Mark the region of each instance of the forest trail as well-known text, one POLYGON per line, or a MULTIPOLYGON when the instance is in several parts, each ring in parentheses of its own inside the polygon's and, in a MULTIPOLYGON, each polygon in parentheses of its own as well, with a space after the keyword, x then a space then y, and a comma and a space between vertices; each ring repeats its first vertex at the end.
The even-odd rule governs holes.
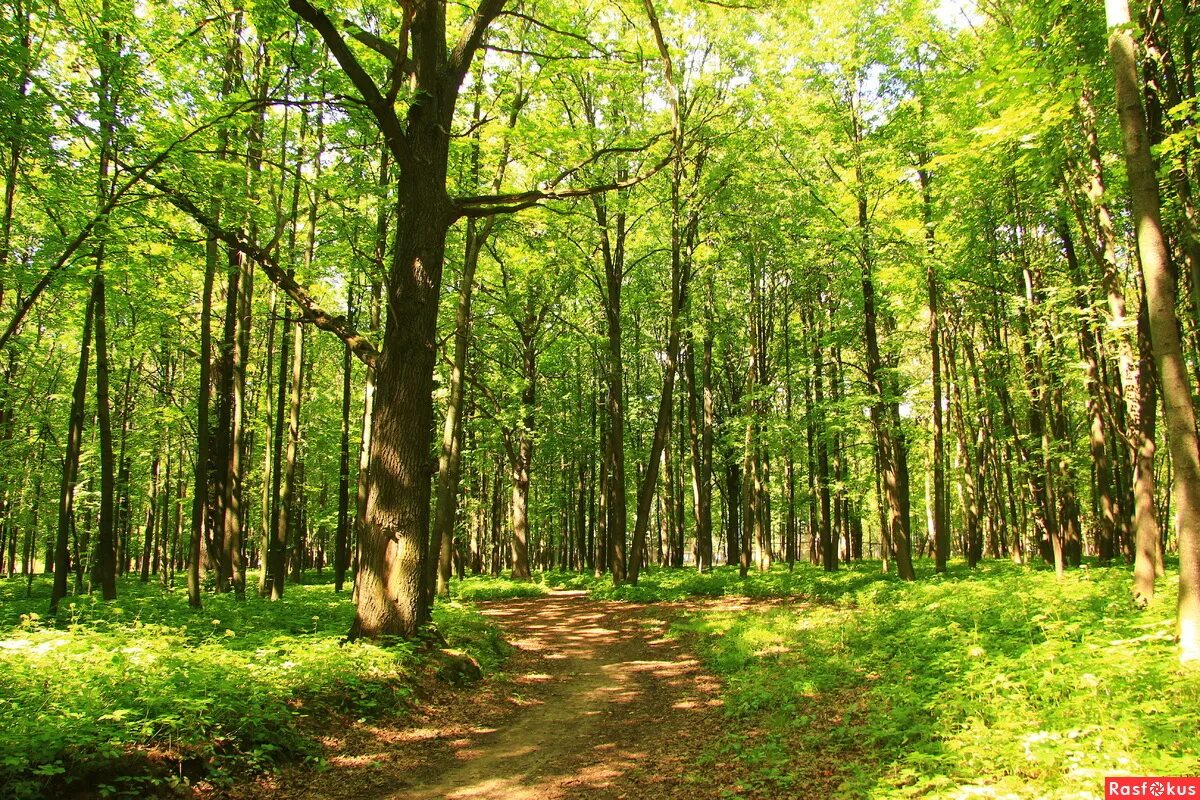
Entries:
POLYGON ((432 699, 417 715, 390 725, 358 725, 345 735, 324 738, 330 770, 290 769, 257 788, 279 798, 416 800, 567 800, 571 798, 621 798, 625 800, 718 797, 721 770, 696 770, 696 760, 721 729, 720 685, 680 643, 663 635, 679 606, 646 606, 589 600, 583 592, 558 592, 544 598, 481 603, 481 610, 504 629, 507 640, 517 648, 507 665, 509 681, 494 681, 432 699))

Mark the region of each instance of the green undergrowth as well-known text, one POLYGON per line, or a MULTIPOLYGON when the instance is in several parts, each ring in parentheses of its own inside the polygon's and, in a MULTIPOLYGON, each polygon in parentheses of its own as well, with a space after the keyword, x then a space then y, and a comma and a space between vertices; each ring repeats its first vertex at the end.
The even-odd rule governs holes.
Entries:
POLYGON ((846 569, 832 573, 812 569, 805 565, 797 565, 795 569, 778 568, 763 573, 753 570, 742 579, 736 566, 721 566, 702 574, 693 569, 670 569, 654 568, 641 574, 637 585, 614 586, 610 576, 595 577, 591 575, 568 572, 549 572, 539 578, 552 588, 586 590, 595 599, 618 600, 643 603, 684 600, 693 597, 742 597, 759 599, 803 596, 812 599, 832 601, 865 586, 891 580, 888 576, 880 575, 877 563, 872 569, 846 569))
POLYGON ((743 597, 759 599, 801 596, 823 600, 834 600, 859 587, 890 579, 879 574, 878 565, 874 569, 845 570, 833 573, 798 566, 795 570, 775 569, 764 574, 753 570, 743 579, 737 567, 721 566, 702 574, 693 569, 667 569, 655 567, 642 573, 638 585, 613 586, 611 575, 596 576, 561 570, 535 572, 528 581, 513 580, 509 575, 496 576, 478 575, 451 581, 451 596, 464 601, 484 601, 543 597, 553 590, 584 590, 594 599, 644 603, 678 601, 694 597, 743 597))
POLYGON ((475 602, 508 599, 537 598, 547 595, 551 589, 545 584, 546 576, 542 573, 536 573, 531 581, 518 581, 506 576, 477 575, 451 581, 451 594, 454 598, 464 601, 475 602))
MULTIPOLYGON (((422 673, 422 659, 410 642, 386 646, 344 640, 354 614, 348 593, 336 596, 328 584, 290 585, 282 602, 208 594, 202 612, 189 610, 184 594, 129 580, 119 583, 119 600, 106 604, 94 596, 66 597, 58 619, 46 617, 50 583, 38 579, 28 600, 23 579, 0 583, 0 798, 53 796, 87 786, 102 796, 144 794, 203 779, 219 785, 241 774, 266 770, 283 761, 305 759, 319 762, 320 754, 310 732, 336 718, 351 719, 404 712, 422 673)), ((498 629, 466 604, 438 604, 434 620, 450 647, 466 651, 486 670, 497 668, 507 651, 498 629)))
POLYGON ((878 575, 878 564, 857 566, 830 577, 805 564, 790 577, 772 572, 760 579, 767 584, 799 589, 796 599, 774 606, 734 610, 694 610, 677 622, 674 631, 691 639, 704 659, 726 682, 726 711, 736 723, 711 758, 720 764, 732 757, 741 765, 745 797, 948 798, 1099 798, 1105 775, 1200 775, 1200 671, 1180 668, 1173 638, 1175 579, 1160 583, 1159 599, 1143 612, 1132 607, 1128 568, 1074 569, 1060 583, 1049 571, 996 562, 906 584, 878 575))

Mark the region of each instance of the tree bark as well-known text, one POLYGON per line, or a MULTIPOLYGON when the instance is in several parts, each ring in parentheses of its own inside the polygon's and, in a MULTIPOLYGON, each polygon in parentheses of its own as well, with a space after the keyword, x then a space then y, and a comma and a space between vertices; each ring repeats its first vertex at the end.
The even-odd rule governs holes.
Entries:
MULTIPOLYGON (((115 470, 112 433, 105 294, 105 279, 99 267, 93 281, 93 310, 95 327, 97 426, 100 443, 101 491, 97 541, 98 550, 94 573, 96 580, 100 585, 103 599, 112 600, 116 599, 115 500, 115 470)), ((104 258, 102 245, 97 259, 104 258)))
POLYGON ((1200 660, 1200 458, 1191 390, 1179 339, 1174 280, 1162 226, 1158 185, 1149 146, 1138 86, 1135 44, 1129 29, 1129 9, 1127 0, 1106 0, 1106 14, 1109 31, 1109 50, 1117 91, 1117 100, 1135 222, 1136 239, 1145 282, 1150 335, 1163 402, 1173 469, 1173 493, 1176 505, 1180 569, 1178 620, 1182 662, 1200 660))
POLYGON ((461 458, 461 434, 465 376, 470 338, 471 312, 475 275, 480 253, 492 229, 492 219, 485 222, 481 231, 476 221, 468 220, 463 267, 456 308, 453 361, 439 456, 435 514, 431 537, 431 549, 436 551, 438 557, 430 559, 431 567, 429 584, 433 593, 443 597, 449 597, 450 560, 455 520, 457 513, 461 458))
POLYGON ((710 571, 713 565, 712 516, 712 448, 714 407, 711 381, 713 340, 710 332, 706 330, 702 344, 703 352, 699 386, 696 381, 694 341, 689 348, 688 366, 688 422, 691 450, 691 470, 693 501, 696 524, 695 534, 697 545, 697 568, 701 573, 710 571))
MULTIPOLYGON (((303 565, 302 550, 303 546, 302 529, 298 523, 300 506, 296 495, 300 433, 300 416, 303 399, 303 390, 305 346, 304 327, 300 319, 295 319, 292 325, 290 392, 288 400, 287 429, 287 443, 283 460, 280 464, 282 489, 279 494, 280 511, 276 533, 276 545, 281 551, 279 569, 275 572, 272 599, 282 598, 287 570, 286 558, 289 548, 293 548, 296 552, 292 568, 294 579, 298 579, 303 565)), ((284 336, 288 335, 285 325, 284 336)))
POLYGON ((70 549, 70 537, 73 529, 74 503, 83 433, 85 407, 87 395, 88 367, 93 324, 94 294, 89 299, 86 307, 82 333, 79 363, 72 397, 59 498, 58 528, 54 552, 54 577, 50 608, 50 614, 57 614, 60 601, 67 593, 68 576, 71 568, 70 549))
POLYGON ((607 199, 601 196, 591 198, 599 233, 605 275, 602 294, 606 326, 607 430, 605 454, 605 534, 607 565, 617 586, 626 581, 626 534, 627 520, 624 439, 625 424, 624 393, 624 371, 622 337, 622 287, 625 275, 625 251, 626 219, 623 211, 616 212, 613 220, 614 230, 610 235, 607 199))
POLYGON ((946 572, 950 549, 950 533, 947 514, 943 417, 943 405, 941 359, 941 323, 939 303, 939 290, 936 260, 936 248, 931 181, 928 170, 923 167, 918 172, 922 193, 922 206, 926 243, 926 278, 929 316, 929 344, 931 365, 932 403, 931 411, 932 439, 931 456, 932 534, 935 550, 935 570, 940 573, 946 572))
POLYGON ((265 589, 272 600, 282 599, 285 586, 289 515, 283 494, 283 460, 285 429, 284 415, 285 401, 288 395, 290 359, 291 311, 289 306, 285 310, 280 331, 280 349, 278 379, 276 394, 273 443, 275 469, 271 477, 273 502, 271 512, 271 538, 265 558, 265 589))
POLYGON ((199 361, 197 399, 196 449, 193 482, 193 490, 187 584, 189 606, 201 608, 200 580, 203 549, 207 528, 209 445, 209 426, 211 386, 212 322, 212 298, 219 247, 216 237, 210 234, 206 242, 206 257, 201 299, 199 361))

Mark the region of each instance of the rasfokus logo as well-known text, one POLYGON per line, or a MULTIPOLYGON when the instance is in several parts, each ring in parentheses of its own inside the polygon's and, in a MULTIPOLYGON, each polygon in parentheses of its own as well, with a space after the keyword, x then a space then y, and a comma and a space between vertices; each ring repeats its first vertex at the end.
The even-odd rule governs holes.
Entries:
POLYGON ((1200 777, 1111 777, 1105 779, 1105 800, 1112 800, 1116 798, 1196 798, 1200 799, 1200 777))

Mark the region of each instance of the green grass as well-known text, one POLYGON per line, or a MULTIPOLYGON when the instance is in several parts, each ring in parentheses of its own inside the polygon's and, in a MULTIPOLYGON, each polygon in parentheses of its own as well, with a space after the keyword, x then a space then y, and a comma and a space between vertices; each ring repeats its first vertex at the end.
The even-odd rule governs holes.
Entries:
POLYGON ((766 573, 752 572, 741 579, 737 567, 721 566, 708 573, 701 574, 692 569, 661 569, 656 567, 642 573, 638 585, 614 586, 610 575, 599 576, 565 571, 535 572, 530 581, 517 581, 508 576, 471 576, 451 582, 451 596, 464 601, 484 601, 545 596, 552 590, 586 590, 593 599, 647 603, 682 600, 693 597, 735 596, 753 598, 771 598, 801 596, 818 599, 833 600, 858 587, 895 579, 880 574, 877 565, 873 568, 828 573, 800 566, 796 570, 776 569, 766 573))
MULTIPOLYGON (((0 798, 52 795, 72 785, 98 785, 103 794, 137 794, 156 786, 202 777, 218 783, 239 774, 267 769, 280 761, 320 758, 304 719, 324 720, 331 712, 360 718, 404 711, 422 665, 410 643, 385 647, 343 640, 354 614, 348 593, 335 595, 330 584, 290 585, 282 602, 207 595, 203 612, 190 611, 182 592, 167 593, 130 579, 120 582, 118 601, 105 604, 92 595, 66 599, 58 620, 46 618, 50 584, 39 578, 28 600, 23 579, 0 583, 0 798)), ((498 667, 507 651, 497 628, 465 604, 439 604, 434 619, 451 647, 468 651, 486 670, 498 667)))
POLYGON ((638 585, 613 586, 611 576, 597 576, 567 572, 551 572, 534 578, 555 589, 584 589, 595 599, 619 600, 644 603, 682 600, 692 597, 727 597, 772 598, 803 596, 811 599, 834 600, 867 585, 874 585, 895 579, 880 573, 878 566, 828 573, 810 568, 805 563, 792 571, 780 567, 764 573, 753 570, 744 578, 740 578, 738 567, 722 566, 702 575, 693 569, 666 569, 654 568, 640 576, 638 585))
MULTIPOLYGON (((1075 570, 1059 583, 1051 572, 998 562, 905 584, 878 574, 878 563, 826 575, 806 565, 790 576, 779 570, 744 582, 728 577, 724 591, 706 594, 756 594, 765 586, 800 597, 783 605, 746 610, 692 612, 675 625, 676 633, 692 638, 705 661, 726 680, 726 710, 735 724, 712 758, 717 764, 734 757, 743 768, 745 797, 834 796, 851 798, 958 797, 1055 798, 1103 797, 1102 778, 1107 775, 1200 775, 1200 671, 1180 668, 1173 638, 1175 580, 1160 584, 1160 598, 1146 611, 1137 611, 1129 600, 1130 574, 1125 568, 1075 570)), ((674 584, 660 586, 662 597, 676 597, 674 584)))
POLYGON ((475 602, 508 599, 544 597, 550 591, 545 582, 546 576, 542 573, 536 573, 533 581, 518 581, 506 576, 491 576, 485 575, 469 576, 462 580, 451 580, 451 593, 454 598, 463 601, 475 602))
MULTIPOLYGON (((776 599, 771 603, 688 610, 673 626, 725 680, 726 733, 702 769, 734 768, 746 797, 827 796, 853 798, 1084 798, 1101 796, 1105 774, 1179 775, 1200 773, 1200 674, 1178 667, 1173 636, 1175 580, 1161 582, 1159 600, 1142 612, 1130 603, 1128 569, 1084 568, 1058 582, 1050 571, 997 562, 936 577, 923 562, 918 583, 905 584, 868 563, 829 573, 804 565, 741 577, 727 566, 701 576, 690 570, 652 570, 634 588, 571 573, 544 573, 528 583, 482 576, 452 583, 455 601, 437 605, 436 622, 452 647, 466 650, 488 670, 499 670, 507 651, 498 629, 465 602, 542 596, 552 589, 584 589, 597 598, 645 602, 682 600, 690 597, 776 599)), ((343 641, 353 613, 348 595, 336 596, 328 584, 290 585, 283 603, 209 595, 202 613, 189 611, 182 593, 122 581, 119 601, 108 605, 90 597, 68 598, 58 621, 44 618, 50 586, 39 578, 28 601, 22 580, 0 583, 0 796, 17 798, 59 794, 73 784, 94 784, 110 794, 142 794, 185 778, 220 782, 288 760, 320 758, 305 718, 324 722, 332 712, 353 718, 404 712, 422 664, 410 644, 386 647, 343 641)))

